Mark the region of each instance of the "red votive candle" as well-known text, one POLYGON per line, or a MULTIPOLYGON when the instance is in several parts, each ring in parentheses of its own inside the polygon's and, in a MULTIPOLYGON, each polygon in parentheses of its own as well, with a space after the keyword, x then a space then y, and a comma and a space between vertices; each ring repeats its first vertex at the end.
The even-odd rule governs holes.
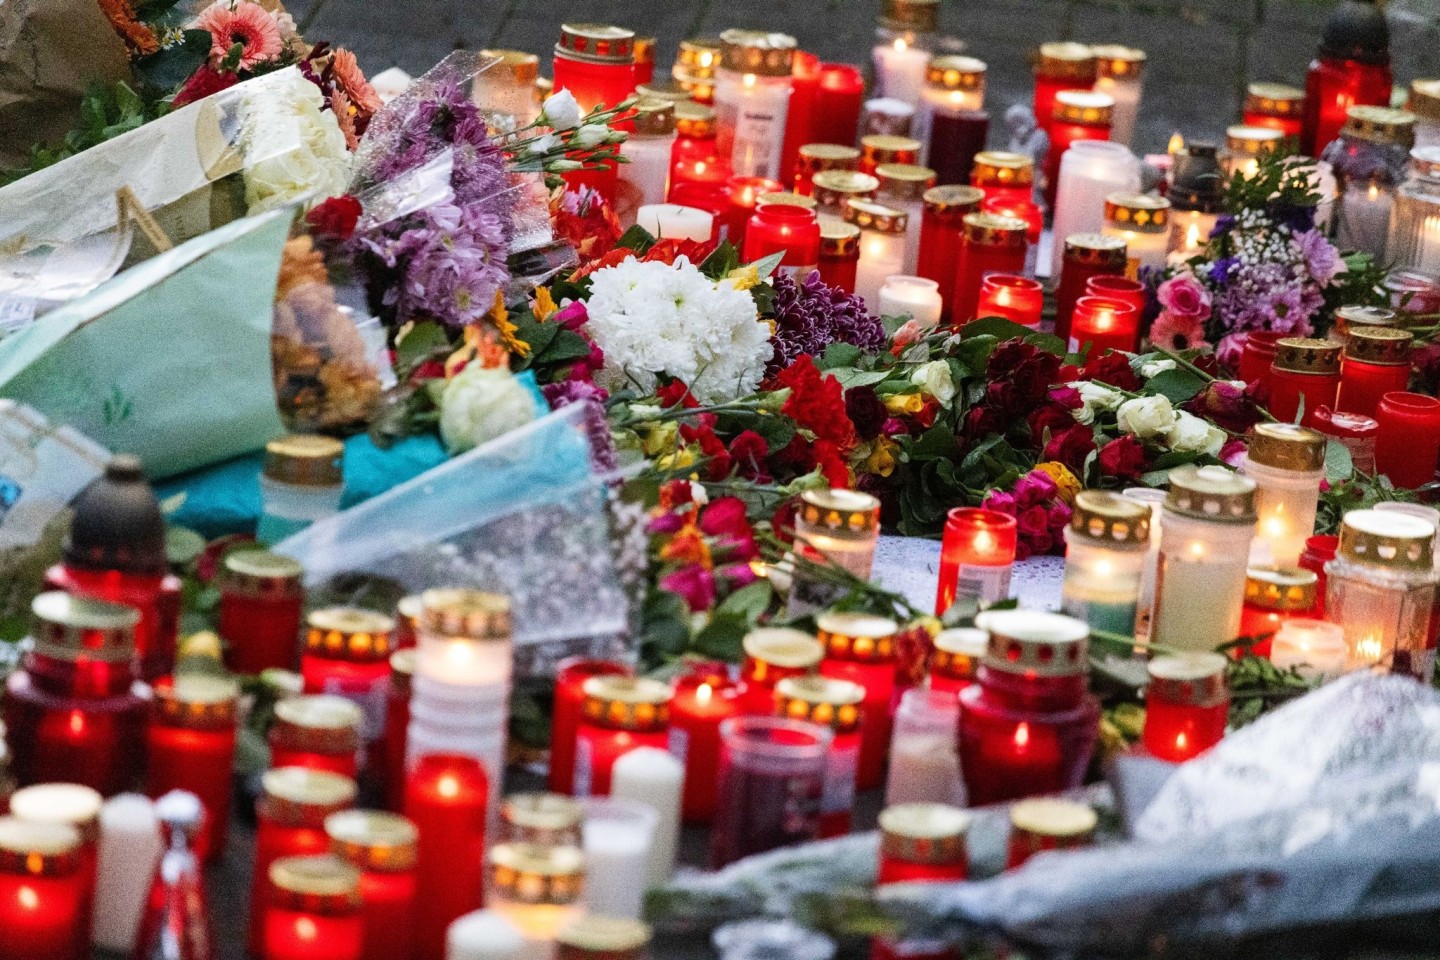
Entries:
POLYGON ((219 586, 218 631, 224 645, 226 666, 235 673, 256 674, 271 668, 291 669, 295 667, 305 593, 302 584, 302 569, 299 563, 288 557, 262 550, 243 550, 230 553, 223 560, 219 586))
POLYGON ((313 611, 308 618, 301 664, 305 693, 336 695, 352 701, 361 709, 367 719, 361 734, 368 740, 378 735, 384 697, 390 674, 389 657, 395 648, 392 638, 396 622, 391 616, 356 608, 336 607, 313 611))
POLYGON ((620 676, 600 676, 587 679, 583 686, 585 698, 577 731, 573 791, 577 796, 604 796, 609 794, 614 763, 626 753, 640 747, 668 748, 668 706, 672 691, 668 685, 652 679, 620 676))
POLYGON ((619 661, 577 658, 561 661, 557 669, 554 703, 552 711, 548 787, 553 793, 568 794, 572 792, 575 766, 576 735, 584 703, 584 683, 592 677, 631 674, 631 668, 619 661))
POLYGON ((1009 839, 1006 869, 1015 869, 1036 854, 1044 851, 1083 848, 1091 845, 1098 818, 1094 810, 1083 804, 1052 798, 1025 799, 1013 805, 1010 811, 1011 826, 1009 839))
POLYGON ((715 135, 715 118, 713 108, 690 102, 675 104, 675 112, 677 136, 672 146, 670 173, 670 202, 674 202, 674 192, 684 185, 690 184, 722 187, 731 175, 729 163, 719 156, 715 135))
POLYGON ((864 706, 861 727, 862 742, 857 779, 860 790, 877 788, 883 781, 885 760, 891 739, 892 720, 891 711, 896 698, 896 674, 899 666, 897 644, 900 625, 891 619, 862 613, 830 611, 816 615, 817 637, 825 652, 819 668, 820 675, 854 682, 864 690, 864 706))
POLYGON ((385 728, 381 747, 383 766, 383 788, 386 809, 396 812, 402 809, 405 785, 405 763, 407 748, 410 708, 416 657, 413 647, 395 651, 390 658, 391 675, 387 691, 385 728))
POLYGON ((744 656, 741 667, 740 704, 743 713, 754 716, 768 716, 774 712, 774 690, 780 679, 816 674, 824 654, 824 647, 816 637, 798 630, 787 628, 759 628, 746 634, 742 642, 744 656))
POLYGON ((1338 535, 1317 535, 1307 539, 1304 550, 1299 559, 1299 568, 1315 573, 1317 578, 1316 591, 1316 602, 1313 609, 1313 617, 1323 618, 1325 610, 1326 582, 1325 564, 1334 559, 1338 550, 1338 535))
POLYGON ((1052 125, 1057 94, 1067 90, 1090 91, 1098 76, 1098 62, 1091 47, 1084 44, 1069 42, 1053 42, 1040 44, 1038 56, 1033 62, 1034 88, 1033 114, 1039 127, 1048 131, 1052 125))
POLYGON ((781 269, 803 278, 816 268, 819 258, 821 239, 821 231, 813 209, 798 204, 773 202, 768 198, 759 203, 746 228, 742 260, 750 263, 776 253, 782 253, 781 269))
POLYGON ((857 770, 861 747, 864 689, 851 681, 821 676, 809 676, 784 679, 776 687, 775 714, 786 719, 810 723, 829 730, 833 734, 826 755, 823 793, 820 800, 817 836, 821 838, 840 836, 849 832, 854 808, 857 770))
POLYGON ((952 882, 966 879, 968 870, 966 839, 971 820, 970 815, 958 808, 938 803, 908 803, 888 807, 878 816, 881 835, 877 884, 925 882, 952 882))
POLYGON ((1306 569, 1291 569, 1283 570, 1266 567, 1253 567, 1248 570, 1239 631, 1241 636, 1262 638, 1248 648, 1247 652, 1269 657, 1274 635, 1285 621, 1292 618, 1318 616, 1315 610, 1318 593, 1318 578, 1316 573, 1306 569))
POLYGON ((1340 380, 1340 344, 1324 339, 1286 337, 1276 343, 1276 354, 1271 366, 1268 410, 1280 422, 1293 422, 1303 400, 1305 413, 1302 423, 1306 426, 1314 426, 1314 411, 1321 407, 1334 407, 1340 380))
POLYGON ((1412 369, 1410 357, 1414 334, 1397 328, 1363 327, 1351 329, 1344 346, 1338 397, 1335 407, 1346 412, 1374 416, 1385 393, 1406 391, 1412 369))
POLYGON ((154 704, 148 730, 148 757, 147 794, 156 799, 173 790, 185 790, 198 796, 204 808, 204 818, 192 845, 196 856, 211 862, 219 858, 225 848, 229 822, 233 764, 237 727, 238 684, 231 678, 198 673, 181 675, 156 683, 154 704))
POLYGON ((1304 106, 1304 91, 1287 85, 1272 83, 1258 82, 1247 85, 1247 93, 1242 110, 1242 124, 1279 130, 1285 138, 1284 150, 1289 154, 1298 151, 1302 133, 1304 106))
POLYGON ((981 283, 985 277, 995 273, 1014 275, 1024 273, 1028 227, 1024 220, 983 213, 966 214, 963 218, 963 230, 960 254, 956 264, 951 322, 962 326, 977 317, 981 283))
POLYGON ((1393 81, 1384 14, 1378 6, 1353 4, 1341 14, 1351 21, 1340 26, 1332 45, 1329 24, 1317 55, 1307 70, 1300 153, 1318 157, 1325 146, 1337 138, 1351 107, 1359 105, 1385 106, 1390 103, 1393 81), (1372 22, 1362 22, 1357 12, 1372 22))
POLYGON ((980 209, 985 212, 1024 220, 1027 224, 1027 243, 1032 246, 1037 245, 1043 232, 1044 216, 1040 206, 1028 200, 1003 195, 984 199, 980 209))
POLYGON ((1382 395, 1375 417, 1378 422, 1376 445, 1376 469, 1399 488, 1412 489, 1435 480, 1437 459, 1440 455, 1440 400, 1425 395, 1394 390, 1382 395))
POLYGON ((856 141, 864 94, 864 77, 858 68, 847 64, 821 63, 813 117, 812 136, 816 142, 851 144, 856 141))
POLYGON ((1090 279, 1099 275, 1123 276, 1126 270, 1127 258, 1127 244, 1123 237, 1094 233, 1073 234, 1065 238, 1061 264, 1061 272, 1056 292, 1055 334, 1067 340, 1071 337, 1071 325, 1075 304, 1086 292, 1090 279))
POLYGON ((986 199, 997 197, 1008 197, 1014 202, 1033 201, 1034 160, 1028 155, 995 151, 985 151, 976 155, 971 172, 970 183, 984 192, 986 199))
POLYGON ((936 616, 943 615, 953 604, 959 592, 978 597, 982 603, 992 603, 1009 597, 1010 577, 1016 554, 1017 523, 1015 518, 996 511, 969 507, 952 509, 948 514, 943 536, 936 604, 936 616))
POLYGON ((722 750, 718 773, 719 793, 716 817, 711 836, 711 867, 717 869, 746 856, 816 839, 821 798, 825 788, 828 749, 833 736, 829 729, 816 724, 771 717, 745 717, 725 721, 721 726, 722 750))
POLYGON ((271 864, 268 871, 267 905, 263 928, 262 960, 361 960, 365 936, 359 872, 332 855, 284 857, 271 864))
POLYGON ((893 164, 914 166, 918 164, 919 155, 923 145, 918 141, 910 137, 881 134, 872 134, 861 138, 861 156, 858 169, 863 173, 874 176, 880 166, 893 164))
POLYGON ((988 646, 988 637, 983 630, 972 628, 953 628, 941 631, 935 638, 928 665, 929 687, 932 691, 957 694, 971 685, 974 681, 981 661, 988 646))
POLYGON ((982 280, 977 317, 999 316, 1026 327, 1039 329, 1043 305, 1043 287, 1038 281, 1020 276, 1004 274, 993 274, 982 280))
POLYGON ((633 31, 610 24, 561 24, 560 38, 555 48, 553 61, 554 91, 568 89, 578 102, 582 111, 588 113, 597 107, 609 109, 617 106, 633 93, 636 86, 634 46, 636 37, 633 31))
POLYGON ((22 821, 37 824, 68 827, 76 831, 79 839, 78 854, 78 878, 81 897, 77 922, 70 928, 72 957, 87 958, 91 955, 91 934, 95 899, 100 829, 99 818, 104 801, 100 794, 89 787, 73 783, 46 783, 16 790, 10 798, 10 813, 22 821))
POLYGON ((732 176, 726 181, 729 194, 729 204, 726 218, 727 240, 738 249, 743 249, 747 225, 757 206, 761 194, 782 192, 784 188, 778 181, 763 177, 732 176))
POLYGON ((267 880, 270 866, 277 860, 287 857, 320 854, 328 850, 329 842, 323 824, 329 815, 349 807, 354 801, 357 787, 352 779, 331 773, 298 768, 279 768, 262 774, 262 794, 256 804, 256 830, 250 899, 249 950, 260 955, 264 939, 264 924, 269 886, 267 880))
POLYGON ((416 907, 416 866, 418 832, 414 824, 403 816, 391 813, 356 810, 333 814, 325 820, 325 830, 330 839, 332 853, 360 873, 359 886, 362 905, 363 944, 360 960, 395 960, 412 956, 414 942, 414 918, 416 907))
POLYGON ((922 196, 923 205, 916 274, 936 282, 942 301, 942 322, 948 324, 953 301, 957 262, 963 237, 963 219, 966 214, 977 211, 984 194, 977 188, 961 185, 948 185, 929 188, 922 196))
POLYGON ((1277 349, 1278 342, 1285 335, 1275 331, 1251 331, 1246 336, 1239 363, 1238 372, 1239 378, 1248 384, 1259 381, 1269 385, 1270 371, 1277 349))
POLYGON ((723 664, 698 664, 677 681, 670 707, 669 743, 671 751, 683 761, 685 769, 682 803, 682 814, 685 821, 691 823, 709 823, 715 812, 717 784, 713 774, 718 768, 721 745, 720 726, 723 721, 740 714, 739 687, 730 681, 723 664))
POLYGON ((272 768, 297 767, 329 772, 352 778, 357 775, 362 715, 359 708, 346 699, 328 695, 304 695, 282 700, 275 705, 273 721, 268 734, 272 768))
POLYGON ((784 139, 782 148, 779 179, 785 183, 792 183, 796 173, 798 152, 803 145, 815 142, 814 128, 821 73, 820 61, 816 55, 796 50, 792 62, 791 93, 786 110, 784 139))
POLYGON ((817 268, 822 282, 848 293, 854 294, 857 278, 860 253, 860 228, 830 215, 818 218, 820 234, 820 248, 817 268))
POLYGON ((1376 473, 1376 440, 1379 429, 1378 422, 1372 417, 1335 410, 1323 405, 1314 411, 1314 429, 1334 439, 1347 448, 1356 470, 1369 474, 1376 473))
POLYGON ((1230 699, 1225 676, 1228 660, 1223 655, 1204 652, 1154 658, 1148 665, 1149 681, 1145 692, 1146 716, 1142 738, 1143 748, 1159 759, 1178 763, 1194 758, 1220 741, 1224 735, 1230 699))
POLYGON ((1145 307, 1145 289, 1142 283, 1127 276, 1102 274, 1090 277, 1086 282, 1085 296, 1093 296, 1123 302, 1133 307, 1138 315, 1143 315, 1145 307))
POLYGON ((0 817, 0 956, 17 960, 83 960, 90 957, 88 927, 84 927, 84 938, 77 938, 77 930, 82 929, 87 895, 78 830, 63 824, 26 822, 14 816, 0 817))
POLYGON ((1098 356, 1109 350, 1133 352, 1138 347, 1140 314, 1132 304, 1119 300, 1094 296, 1084 296, 1077 300, 1072 315, 1069 343, 1071 353, 1084 351, 1091 356, 1098 356))
POLYGON ((857 170, 860 152, 856 147, 827 143, 809 143, 799 147, 793 179, 794 192, 802 196, 811 196, 813 192, 813 178, 816 174, 831 170, 857 170))
POLYGON ((636 87, 648 87, 654 83, 655 51, 658 39, 654 36, 637 35, 633 42, 634 78, 636 87))
POLYGON ((446 929, 455 919, 482 906, 486 822, 489 784, 480 760, 460 754, 426 754, 413 765, 407 780, 404 813, 418 830, 416 864, 415 956, 420 958, 443 957, 446 929))
POLYGON ((1114 99, 1107 94, 1088 90, 1069 89, 1056 92, 1049 128, 1050 146, 1044 164, 1045 187, 1044 196, 1047 207, 1054 210, 1061 159, 1066 151, 1076 141, 1109 141, 1111 136, 1111 123, 1114 99))

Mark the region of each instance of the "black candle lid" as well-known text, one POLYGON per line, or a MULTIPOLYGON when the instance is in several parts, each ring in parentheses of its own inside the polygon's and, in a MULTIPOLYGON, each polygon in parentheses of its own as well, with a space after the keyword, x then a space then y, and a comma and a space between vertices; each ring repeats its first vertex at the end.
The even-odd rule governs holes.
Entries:
POLYGON ((1174 181, 1168 193, 1173 206, 1177 210, 1207 213, 1219 213, 1223 208, 1224 176, 1219 165, 1217 149, 1213 143, 1190 143, 1176 158, 1174 181))
POLYGON ((110 570, 137 575, 158 575, 166 573, 165 526, 158 502, 146 478, 140 461, 135 455, 116 455, 107 465, 104 475, 89 484, 75 500, 73 521, 64 546, 64 561, 68 566, 96 570, 110 570))
POLYGON ((1387 64, 1390 60, 1388 23, 1383 12, 1374 0, 1343 0, 1335 8, 1327 20, 1318 52, 1323 57, 1354 60, 1369 65, 1387 64))

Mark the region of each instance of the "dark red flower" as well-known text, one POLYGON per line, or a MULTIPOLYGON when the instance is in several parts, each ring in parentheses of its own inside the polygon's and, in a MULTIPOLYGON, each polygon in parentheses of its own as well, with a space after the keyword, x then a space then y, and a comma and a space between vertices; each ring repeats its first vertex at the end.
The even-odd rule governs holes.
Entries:
POLYGON ((849 468, 838 446, 830 441, 821 439, 811 445, 817 463, 832 488, 848 489, 851 484, 849 468))
POLYGON ((699 523, 700 528, 706 535, 716 537, 720 536, 743 537, 751 535, 751 528, 748 522, 744 502, 737 497, 720 497, 704 507, 701 513, 699 523))
POLYGON ((220 72, 207 65, 202 65, 184 84, 175 96, 172 107, 176 109, 233 86, 239 81, 238 74, 228 71, 220 72))
POLYGON ((1044 352, 1032 344, 1018 338, 999 343, 991 354, 987 366, 987 375, 989 379, 996 380, 1004 377, 1025 362, 1029 361, 1044 352))
POLYGON ((786 543, 793 542, 795 520, 798 509, 798 498, 791 498, 784 501, 777 509, 771 521, 772 531, 777 538, 786 543))
POLYGON ((1119 389, 1129 391, 1138 391, 1141 385, 1140 381, 1133 371, 1127 358, 1122 354, 1111 352, 1100 356, 1091 356, 1080 373, 1083 379, 1096 380, 1119 389))
POLYGON ((766 460, 770 453, 767 441, 756 432, 746 429, 731 441, 729 453, 740 477, 760 483, 769 483, 773 479, 766 468, 766 460))
POLYGON ((1016 413, 1027 411, 1044 400, 1055 381, 1060 367, 1060 358, 1052 354, 1037 351, 1038 355, 1016 367, 1009 375, 1023 410, 1016 413))
POLYGON ((1044 459, 1063 463, 1073 471, 1079 472, 1090 453, 1096 449, 1093 432, 1089 426, 1077 424, 1070 428, 1053 434, 1044 449, 1044 459))
MULTIPOLYGON (((1184 405, 1184 409, 1198 416, 1212 421, 1222 428, 1233 433, 1244 433, 1262 419, 1259 409, 1252 398, 1250 386, 1243 387, 1232 381, 1216 380, 1210 382, 1207 387, 1184 405)), ((1254 385, 1258 391, 1265 390, 1258 380, 1254 385)))
POLYGON ((1133 436, 1125 435, 1106 443, 1099 451, 1097 461, 1101 474, 1127 480, 1137 480, 1146 467, 1146 457, 1144 449, 1139 440, 1133 436))
POLYGON ((1001 432, 1004 428, 1004 420, 995 408, 987 406, 976 406, 967 412, 964 420, 963 433, 964 439, 972 443, 977 442, 993 434, 1001 432))
POLYGON ((662 407, 667 408, 673 407, 677 404, 681 404, 688 409, 700 406, 687 385, 680 380, 673 380, 657 388, 656 395, 661 402, 662 407))
POLYGON ((1053 436, 1076 425, 1076 421, 1070 409, 1055 402, 1047 402, 1031 413, 1027 420, 1032 442, 1037 445, 1043 442, 1047 428, 1053 436))
POLYGON ((712 482, 722 480, 729 476, 733 465, 731 457, 723 442, 719 438, 710 424, 706 423, 697 426, 681 425, 680 434, 683 440, 688 443, 698 444, 702 455, 706 458, 705 470, 706 478, 712 482))
POLYGON ((348 194, 327 199, 312 209, 305 217, 313 232, 322 237, 341 241, 348 240, 354 231, 362 211, 361 202, 356 198, 348 194))
POLYGON ((860 440, 865 441, 873 439, 880 434, 888 415, 886 408, 873 387, 867 385, 852 387, 844 392, 846 412, 853 424, 860 440))
POLYGON ((780 411, 795 420, 797 424, 811 431, 818 439, 830 442, 842 453, 855 446, 858 441, 855 428, 846 413, 842 386, 835 377, 822 375, 809 355, 802 355, 788 367, 777 374, 775 379, 781 386, 790 388, 792 392, 780 411))

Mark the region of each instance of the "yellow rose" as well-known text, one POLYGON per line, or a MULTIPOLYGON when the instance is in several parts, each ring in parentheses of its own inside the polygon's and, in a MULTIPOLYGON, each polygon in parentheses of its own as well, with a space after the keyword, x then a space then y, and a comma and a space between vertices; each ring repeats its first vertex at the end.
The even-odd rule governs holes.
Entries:
POLYGON ((909 394, 891 394, 881 398, 888 412, 897 415, 914 415, 920 413, 924 408, 924 397, 918 393, 909 394))
POLYGON ((653 457, 658 455, 663 451, 673 450, 677 444, 678 432, 678 425, 673 421, 666 421, 658 423, 644 423, 639 425, 637 429, 641 439, 641 449, 647 457, 653 457))
POLYGON ((870 453, 859 463, 859 471, 889 478, 893 472, 896 464, 894 453, 898 446, 895 442, 885 437, 878 437, 871 445, 870 453))
POLYGON ((1073 505, 1075 497, 1083 488, 1081 482, 1067 466, 1059 462, 1051 461, 1037 464, 1036 469, 1045 473, 1057 484, 1059 498, 1068 505, 1073 505))
POLYGON ((734 289, 740 291, 748 290, 760 284, 760 278, 755 266, 751 265, 733 269, 726 278, 734 289))
POLYGON ((692 466, 695 462, 695 457, 693 452, 690 448, 686 447, 677 451, 666 454, 655 461, 656 468, 663 471, 672 471, 692 466))

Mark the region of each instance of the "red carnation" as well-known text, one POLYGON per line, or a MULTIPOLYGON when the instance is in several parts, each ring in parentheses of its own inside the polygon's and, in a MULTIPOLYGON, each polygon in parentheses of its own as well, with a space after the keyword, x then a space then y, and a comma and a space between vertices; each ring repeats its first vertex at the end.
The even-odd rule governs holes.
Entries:
POLYGON ((699 444, 702 455, 707 459, 705 466, 706 478, 713 482, 722 480, 729 476, 733 465, 730 455, 723 442, 719 439, 711 425, 707 423, 696 427, 682 425, 680 429, 681 438, 686 442, 699 444))
POLYGON ((851 485, 849 469, 838 447, 832 442, 825 440, 818 440, 811 446, 818 465, 832 488, 848 489, 851 485))
POLYGON ((1126 435, 1108 442, 1098 453, 1097 462, 1102 475, 1128 480, 1137 480, 1147 464, 1143 445, 1134 436, 1126 435))
POLYGON ((767 441, 754 431, 746 430, 736 436, 730 445, 730 455, 740 477, 760 483, 770 483, 772 478, 766 467, 766 459, 770 453, 767 441))
POLYGON ((172 109, 177 109, 235 85, 239 80, 237 73, 226 71, 218 71, 208 65, 202 65, 188 79, 174 98, 172 109))
POLYGON ((699 403, 695 398, 686 384, 678 380, 674 380, 657 388, 656 395, 661 402, 662 407, 667 408, 673 407, 677 404, 682 404, 686 409, 699 407, 699 403))
POLYGON ((846 414, 843 388, 835 377, 822 375, 809 355, 801 355, 788 367, 777 374, 776 379, 781 386, 790 388, 792 392, 780 411, 795 420, 798 425, 811 431, 818 439, 830 442, 841 452, 851 449, 858 443, 855 427, 846 414))
POLYGON ((354 232, 362 211, 361 202, 356 198, 348 194, 330 198, 319 204, 306 215, 306 220, 313 232, 322 237, 341 241, 348 240, 354 232))

